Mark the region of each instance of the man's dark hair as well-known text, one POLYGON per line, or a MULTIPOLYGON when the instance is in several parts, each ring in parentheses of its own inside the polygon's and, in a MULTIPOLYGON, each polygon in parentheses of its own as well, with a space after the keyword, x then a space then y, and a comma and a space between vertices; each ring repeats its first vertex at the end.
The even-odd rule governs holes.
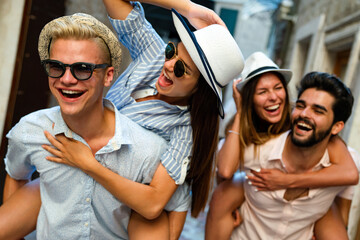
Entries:
POLYGON ((350 116, 351 115, 354 98, 350 90, 339 78, 334 75, 328 73, 320 72, 310 72, 304 76, 300 83, 298 87, 298 99, 306 89, 313 88, 318 90, 322 90, 327 92, 335 98, 335 101, 332 107, 334 114, 334 119, 333 123, 340 121, 342 121, 345 123, 350 116))

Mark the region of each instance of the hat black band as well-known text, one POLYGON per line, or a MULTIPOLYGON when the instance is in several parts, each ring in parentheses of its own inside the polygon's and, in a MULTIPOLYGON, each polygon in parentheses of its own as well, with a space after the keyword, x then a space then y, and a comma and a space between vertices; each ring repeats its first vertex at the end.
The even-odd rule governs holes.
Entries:
POLYGON ((247 79, 252 77, 254 75, 262 71, 270 69, 279 70, 279 69, 273 66, 264 66, 266 67, 262 67, 257 69, 253 71, 246 77, 247 79))

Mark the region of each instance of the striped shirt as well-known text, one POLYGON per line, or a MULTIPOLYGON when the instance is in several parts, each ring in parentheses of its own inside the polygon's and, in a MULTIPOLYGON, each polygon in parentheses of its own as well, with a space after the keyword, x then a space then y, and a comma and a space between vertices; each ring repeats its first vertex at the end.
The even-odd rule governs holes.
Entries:
POLYGON ((192 147, 192 131, 188 107, 183 107, 169 104, 160 100, 152 100, 136 102, 135 99, 157 94, 155 84, 163 68, 165 56, 164 55, 165 43, 152 27, 150 23, 145 19, 144 12, 140 4, 134 2, 134 8, 125 21, 120 20, 110 19, 121 43, 128 49, 132 59, 131 63, 128 67, 112 86, 106 97, 112 101, 122 114, 126 116, 143 127, 152 131, 164 138, 168 143, 167 150, 161 157, 161 162, 167 170, 168 174, 174 179, 176 184, 181 185, 185 179, 192 147))

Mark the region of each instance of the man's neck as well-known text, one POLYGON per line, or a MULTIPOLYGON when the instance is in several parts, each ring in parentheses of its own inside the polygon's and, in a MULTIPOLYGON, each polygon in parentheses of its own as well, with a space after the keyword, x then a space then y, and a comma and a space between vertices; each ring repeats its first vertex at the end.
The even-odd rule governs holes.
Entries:
POLYGON ((80 136, 88 143, 94 154, 100 149, 107 144, 110 139, 114 136, 115 132, 115 116, 114 112, 108 109, 101 105, 101 108, 95 108, 85 114, 81 114, 74 116, 63 116, 64 120, 70 129, 74 132, 80 136))
POLYGON ((288 134, 282 156, 286 167, 286 170, 290 173, 299 173, 304 172, 311 171, 313 167, 315 167, 319 162, 323 156, 326 150, 329 138, 326 138, 322 141, 310 147, 299 147, 293 144, 290 134, 289 136, 288 134))

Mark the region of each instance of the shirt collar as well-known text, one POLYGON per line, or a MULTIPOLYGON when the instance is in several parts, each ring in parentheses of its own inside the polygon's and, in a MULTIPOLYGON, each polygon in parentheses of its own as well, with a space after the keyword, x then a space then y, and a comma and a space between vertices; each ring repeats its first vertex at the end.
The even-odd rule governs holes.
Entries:
POLYGON ((61 110, 59 106, 59 111, 57 111, 53 120, 54 120, 54 122, 52 128, 52 135, 54 136, 59 134, 63 134, 67 137, 70 138, 74 138, 74 133, 69 129, 67 125, 63 119, 61 114, 61 110))
MULTIPOLYGON (((120 149, 122 144, 127 145, 134 143, 134 139, 129 129, 121 123, 124 122, 129 121, 126 117, 119 113, 119 112, 111 101, 107 99, 103 99, 103 106, 115 112, 115 132, 114 137, 110 139, 108 144, 102 148, 99 152, 107 151, 106 152, 120 149)), ((67 124, 65 122, 62 118, 60 108, 55 115, 53 126, 52 135, 54 136, 58 134, 63 134, 67 137, 86 143, 80 136, 68 128, 67 124)))
POLYGON ((290 131, 288 131, 280 135, 276 145, 275 146, 271 151, 268 158, 268 161, 278 160, 282 161, 282 154, 284 150, 285 145, 288 134, 289 136, 290 131))
MULTIPOLYGON (((273 148, 269 155, 268 161, 272 161, 279 160, 283 163, 282 158, 282 153, 283 153, 286 141, 287 138, 290 133, 290 130, 284 133, 279 136, 278 144, 273 148)), ((326 148, 326 150, 323 155, 319 162, 314 166, 312 170, 315 171, 325 167, 329 167, 331 164, 329 158, 328 150, 326 148)))
POLYGON ((125 119, 126 117, 119 112, 111 101, 107 99, 104 99, 104 106, 115 112, 115 134, 113 138, 109 140, 109 145, 113 146, 113 147, 118 149, 123 144, 127 145, 132 144, 135 142, 135 141, 130 131, 123 122, 131 121, 129 119, 125 119))

